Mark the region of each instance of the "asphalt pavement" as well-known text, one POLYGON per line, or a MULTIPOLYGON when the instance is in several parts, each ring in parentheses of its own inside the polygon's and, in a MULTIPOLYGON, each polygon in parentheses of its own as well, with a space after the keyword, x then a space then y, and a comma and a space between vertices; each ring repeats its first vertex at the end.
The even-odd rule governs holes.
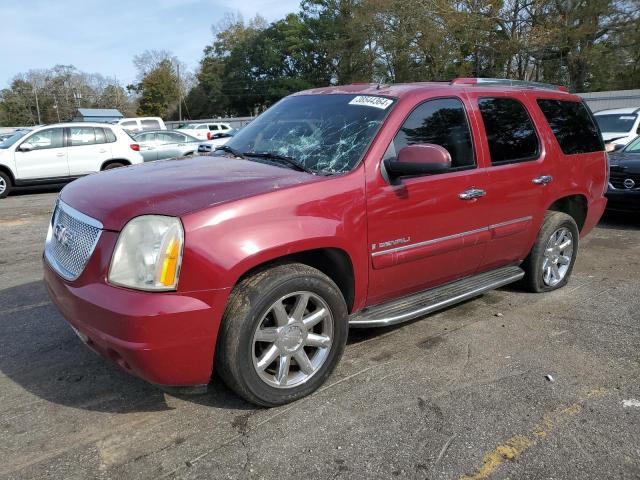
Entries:
POLYGON ((393 328, 351 332, 343 359, 324 387, 308 398, 280 408, 263 409, 247 404, 214 379, 208 394, 197 396, 173 396, 133 377, 91 352, 80 342, 51 303, 42 284, 41 251, 56 192, 31 191, 0 200, 0 479, 159 479, 166 478, 317 479, 334 478, 377 479, 401 478, 432 479, 488 478, 579 479, 640 478, 640 217, 607 214, 599 227, 583 240, 573 277, 567 287, 549 294, 530 294, 510 286, 428 317, 393 328))

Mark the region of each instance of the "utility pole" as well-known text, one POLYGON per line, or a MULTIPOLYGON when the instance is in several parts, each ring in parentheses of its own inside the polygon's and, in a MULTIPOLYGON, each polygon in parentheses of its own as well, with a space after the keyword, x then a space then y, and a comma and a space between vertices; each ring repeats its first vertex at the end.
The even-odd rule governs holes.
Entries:
POLYGON ((180 123, 182 120, 182 108, 181 110, 182 102, 181 79, 180 76, 180 66, 179 61, 176 61, 177 69, 178 88, 179 98, 179 103, 178 107, 179 119, 180 123))
POLYGON ((39 126, 41 123, 42 125, 40 112, 38 98, 37 89, 34 85, 33 89, 35 96, 36 106, 37 112, 38 122, 39 126))

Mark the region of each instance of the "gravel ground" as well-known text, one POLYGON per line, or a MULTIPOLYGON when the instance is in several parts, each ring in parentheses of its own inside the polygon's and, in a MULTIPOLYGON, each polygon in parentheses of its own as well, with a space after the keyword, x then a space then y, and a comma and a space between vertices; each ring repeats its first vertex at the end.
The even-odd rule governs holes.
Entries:
POLYGON ((352 332, 343 360, 322 389, 306 399, 278 409, 257 409, 237 398, 217 381, 206 396, 172 396, 128 375, 91 352, 75 336, 49 301, 42 284, 40 258, 47 224, 56 190, 22 193, 0 202, 0 478, 131 479, 194 478, 417 478, 421 479, 482 478, 640 478, 640 219, 611 214, 583 241, 573 278, 565 289, 540 296, 508 287, 431 316, 394 328, 352 332))

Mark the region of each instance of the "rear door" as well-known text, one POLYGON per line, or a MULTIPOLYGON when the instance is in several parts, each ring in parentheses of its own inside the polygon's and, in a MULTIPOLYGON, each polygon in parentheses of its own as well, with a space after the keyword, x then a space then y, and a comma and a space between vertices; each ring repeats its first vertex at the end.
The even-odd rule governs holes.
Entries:
POLYGON ((554 188, 554 163, 532 118, 538 110, 525 95, 511 96, 507 93, 493 93, 484 95, 471 92, 482 138, 481 147, 489 161, 485 200, 489 210, 489 228, 491 236, 481 268, 485 270, 517 262, 525 258, 534 242, 543 219, 547 203, 554 188))
POLYGON ((157 140, 156 133, 152 132, 147 132, 136 135, 135 140, 139 143, 140 147, 140 152, 142 155, 145 162, 149 161, 153 161, 158 159, 158 154, 157 150, 158 144, 157 140))
POLYGON ((112 158, 111 145, 106 141, 104 129, 97 127, 67 127, 68 143, 68 155, 69 171, 71 176, 79 176, 88 174, 100 170, 103 163, 112 158))
POLYGON ((31 134, 18 144, 14 153, 17 171, 19 180, 65 178, 69 176, 69 169, 67 159, 67 149, 64 145, 64 128, 49 128, 31 134), (20 150, 22 146, 26 147, 24 152, 20 150), (32 149, 27 151, 28 148, 32 149))
POLYGON ((463 98, 449 97, 426 100, 419 104, 408 116, 389 145, 383 158, 395 159, 400 149, 411 144, 437 144, 447 149, 452 156, 452 170, 446 173, 406 178, 390 183, 381 175, 374 176, 367 184, 367 209, 370 251, 370 267, 368 304, 377 304, 393 298, 423 290, 455 279, 473 274, 481 261, 488 238, 485 198, 465 198, 465 192, 474 189, 481 192, 486 186, 486 176, 474 148, 477 138, 471 131, 467 115, 467 104, 463 98))

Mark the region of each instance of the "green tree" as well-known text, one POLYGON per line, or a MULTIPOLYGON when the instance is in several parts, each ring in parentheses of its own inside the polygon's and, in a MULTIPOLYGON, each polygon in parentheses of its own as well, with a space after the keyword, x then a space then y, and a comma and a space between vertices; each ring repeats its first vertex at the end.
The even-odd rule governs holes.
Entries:
POLYGON ((165 58, 154 68, 147 73, 139 84, 131 88, 140 95, 137 111, 137 114, 143 116, 152 116, 167 117, 168 114, 178 100, 178 78, 171 61, 165 58))

